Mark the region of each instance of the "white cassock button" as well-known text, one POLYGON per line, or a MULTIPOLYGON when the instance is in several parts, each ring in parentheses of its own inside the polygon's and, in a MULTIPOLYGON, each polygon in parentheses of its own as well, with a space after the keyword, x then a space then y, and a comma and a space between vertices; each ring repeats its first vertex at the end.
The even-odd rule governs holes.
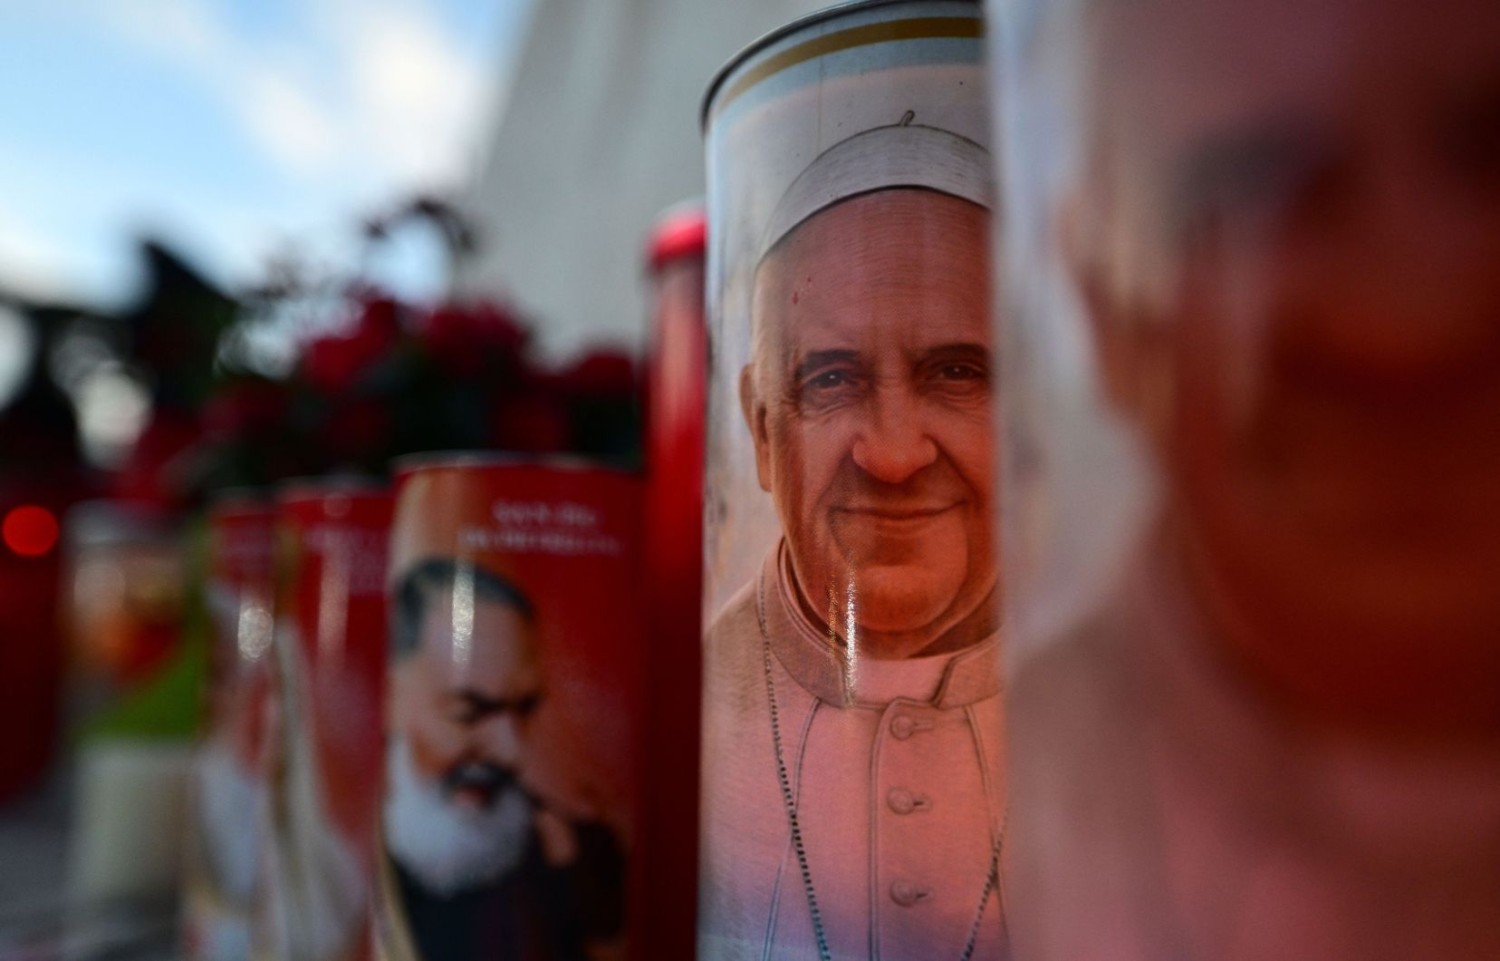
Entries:
POLYGON ((910 881, 898 880, 891 884, 890 894, 893 901, 904 907, 910 907, 930 897, 931 893, 930 889, 910 881))
POLYGON ((915 796, 908 790, 901 788, 894 788, 888 792, 887 801, 890 810, 899 815, 909 814, 915 809, 917 804, 915 796))
POLYGON ((898 739, 905 740, 911 736, 916 727, 915 721, 910 716, 900 715, 892 719, 890 726, 891 733, 898 739))

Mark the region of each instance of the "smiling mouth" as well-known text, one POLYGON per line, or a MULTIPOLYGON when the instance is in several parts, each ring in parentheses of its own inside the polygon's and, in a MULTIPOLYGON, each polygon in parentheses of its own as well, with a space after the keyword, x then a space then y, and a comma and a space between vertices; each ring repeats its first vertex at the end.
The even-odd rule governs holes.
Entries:
POLYGON ((958 501, 950 504, 916 507, 900 507, 866 506, 859 505, 836 508, 836 513, 872 520, 901 522, 921 521, 939 516, 960 507, 958 501))

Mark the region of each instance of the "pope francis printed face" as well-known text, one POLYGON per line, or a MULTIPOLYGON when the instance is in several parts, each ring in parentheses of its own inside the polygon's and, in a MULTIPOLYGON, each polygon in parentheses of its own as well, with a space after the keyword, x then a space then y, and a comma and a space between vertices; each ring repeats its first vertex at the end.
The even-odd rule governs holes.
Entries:
MULTIPOLYGON (((1306 959, 1376 957, 1491 958, 1500 939, 1500 805, 1500 767, 1500 97, 1500 4, 1487 0, 1418 5, 1400 0, 1104 0, 1073 6, 1039 3, 1035 47, 1023 53, 1028 119, 1067 103, 1072 157, 1038 151, 1013 171, 1016 186, 1059 171, 1057 194, 1015 198, 1047 209, 1056 229, 1017 255, 1066 260, 1092 332, 1103 394, 1154 470, 1149 510, 1119 561, 1117 580, 1057 635, 1018 638, 1035 656, 1018 669, 1010 691, 1008 885, 1018 958, 1306 959), (1436 892, 1417 910, 1388 911, 1422 888, 1436 892)), ((1033 336, 1075 304, 1034 297, 1033 336)))
POLYGON ((993 632, 997 570, 991 529, 994 504, 992 381, 987 210, 973 202, 921 187, 861 193, 816 213, 774 244, 756 271, 753 299, 754 356, 740 378, 743 413, 753 439, 760 484, 773 498, 783 529, 798 594, 808 617, 828 625, 862 656, 893 659, 958 650, 993 632))
POLYGON ((1307 5, 1285 0, 1248 7, 1226 0, 1101 6, 1097 60, 1113 68, 1098 98, 1094 187, 1076 202, 1073 246, 1116 406, 1142 427, 1166 476, 1173 524, 1203 603, 1233 657, 1281 697, 1348 722, 1494 726, 1500 604, 1500 82, 1500 6, 1485 0, 1453 0, 1440 13, 1392 0, 1307 5), (1319 38, 1340 38, 1332 51, 1319 38))
POLYGON ((739 371, 740 406, 760 483, 776 513, 760 572, 725 604, 706 633, 704 793, 706 859, 701 954, 714 957, 775 956, 997 957, 1003 922, 997 891, 998 827, 1004 802, 996 591, 993 381, 989 262, 988 155, 978 144, 941 129, 902 123, 858 133, 826 150, 787 188, 769 220, 751 278, 749 362, 739 371))

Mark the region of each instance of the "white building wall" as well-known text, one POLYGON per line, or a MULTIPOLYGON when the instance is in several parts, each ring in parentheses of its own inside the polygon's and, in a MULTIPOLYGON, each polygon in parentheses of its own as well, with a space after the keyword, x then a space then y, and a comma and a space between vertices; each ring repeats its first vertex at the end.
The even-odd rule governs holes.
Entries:
POLYGON ((454 290, 459 294, 507 292, 538 324, 543 349, 552 356, 569 355, 585 345, 608 344, 637 349, 642 342, 645 310, 641 271, 644 236, 661 209, 704 191, 703 148, 699 122, 700 104, 711 76, 738 50, 761 35, 827 3, 823 0, 540 0, 489 155, 462 204, 474 220, 482 248, 454 271, 454 290))

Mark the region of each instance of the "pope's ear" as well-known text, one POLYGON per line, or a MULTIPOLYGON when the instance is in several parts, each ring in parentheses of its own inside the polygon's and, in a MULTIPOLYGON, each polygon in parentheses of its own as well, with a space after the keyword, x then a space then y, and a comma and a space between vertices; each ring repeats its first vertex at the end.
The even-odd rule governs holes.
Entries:
POLYGON ((755 448, 758 479, 763 490, 771 492, 770 456, 767 423, 767 409, 757 390, 754 364, 743 367, 740 377, 739 388, 742 411, 755 448))

